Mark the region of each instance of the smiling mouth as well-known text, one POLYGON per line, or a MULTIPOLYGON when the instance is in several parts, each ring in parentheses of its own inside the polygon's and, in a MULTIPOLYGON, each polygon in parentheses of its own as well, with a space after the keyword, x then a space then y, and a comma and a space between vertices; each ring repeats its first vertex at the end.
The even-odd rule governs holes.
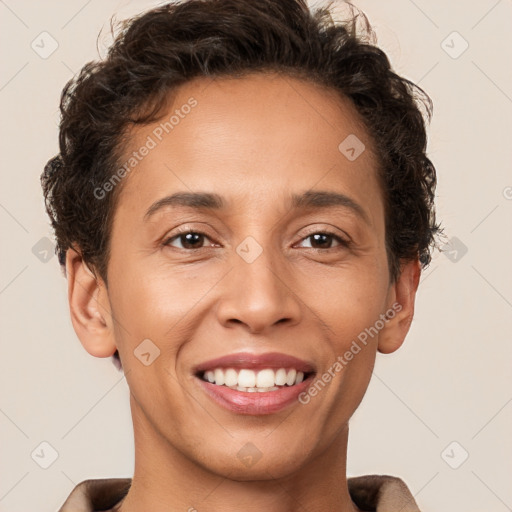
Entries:
POLYGON ((240 352, 227 355, 201 363, 194 368, 193 372, 200 389, 219 406, 238 415, 271 415, 280 412, 294 404, 300 404, 297 397, 310 386, 317 369, 313 362, 309 362, 287 354, 273 352, 260 354, 247 352, 240 352))
POLYGON ((286 368, 282 367, 277 369, 269 368, 265 368, 257 370, 246 368, 217 368, 196 373, 196 376, 207 382, 216 386, 226 387, 237 391, 250 393, 259 392, 273 392, 278 391, 283 388, 290 387, 300 384, 311 376, 314 372, 305 372, 292 368, 286 368))

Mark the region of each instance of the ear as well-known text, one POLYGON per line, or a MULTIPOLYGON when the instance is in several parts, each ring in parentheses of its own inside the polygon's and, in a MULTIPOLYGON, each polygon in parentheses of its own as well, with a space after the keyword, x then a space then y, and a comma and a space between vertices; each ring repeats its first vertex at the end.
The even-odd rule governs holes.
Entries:
POLYGON ((106 285, 102 279, 94 275, 82 258, 81 253, 71 248, 66 252, 66 271, 68 282, 68 299, 72 324, 77 335, 87 352, 96 357, 108 357, 113 355, 116 349, 110 305, 106 285))
POLYGON ((412 260, 404 263, 401 268, 401 272, 395 283, 392 284, 389 291, 388 304, 388 319, 383 329, 379 332, 378 351, 382 353, 391 353, 397 350, 402 344, 409 330, 414 314, 414 308, 416 292, 418 287, 421 270, 419 260, 412 260))

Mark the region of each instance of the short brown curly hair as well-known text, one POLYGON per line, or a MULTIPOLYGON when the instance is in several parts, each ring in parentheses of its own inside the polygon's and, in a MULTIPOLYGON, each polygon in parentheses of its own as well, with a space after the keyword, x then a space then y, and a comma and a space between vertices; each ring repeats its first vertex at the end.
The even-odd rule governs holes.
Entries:
POLYGON ((104 60, 88 62, 78 75, 67 83, 61 95, 60 153, 47 162, 41 177, 47 211, 55 231, 59 261, 64 266, 66 250, 75 245, 79 247, 84 259, 107 282, 110 230, 120 186, 116 187, 100 200, 94 192, 111 178, 119 167, 119 159, 128 127, 158 120, 170 91, 195 77, 239 77, 252 72, 276 71, 292 77, 310 81, 335 90, 354 104, 375 144, 380 163, 379 176, 382 182, 386 214, 386 244, 392 280, 399 276, 401 260, 419 259, 423 267, 429 264, 438 226, 435 221, 434 200, 436 181, 435 168, 426 155, 426 118, 430 119, 433 103, 420 87, 394 73, 384 52, 375 45, 372 30, 365 16, 354 8, 349 20, 342 23, 333 21, 330 4, 311 12, 304 0, 188 0, 160 6, 123 22, 119 33, 104 60))

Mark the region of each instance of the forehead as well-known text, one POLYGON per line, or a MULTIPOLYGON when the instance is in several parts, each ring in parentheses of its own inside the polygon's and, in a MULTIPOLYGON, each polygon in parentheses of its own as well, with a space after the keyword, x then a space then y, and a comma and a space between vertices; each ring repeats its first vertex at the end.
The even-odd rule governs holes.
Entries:
POLYGON ((353 105, 334 90, 309 82, 269 73, 248 75, 242 78, 195 79, 174 90, 168 110, 158 121, 145 126, 135 126, 130 133, 130 141, 122 158, 123 164, 132 163, 124 180, 119 206, 141 211, 159 198, 174 192, 211 191, 227 197, 227 207, 243 205, 256 211, 269 206, 271 200, 313 189, 332 189, 358 200, 363 194, 378 206, 381 201, 372 143, 353 105))

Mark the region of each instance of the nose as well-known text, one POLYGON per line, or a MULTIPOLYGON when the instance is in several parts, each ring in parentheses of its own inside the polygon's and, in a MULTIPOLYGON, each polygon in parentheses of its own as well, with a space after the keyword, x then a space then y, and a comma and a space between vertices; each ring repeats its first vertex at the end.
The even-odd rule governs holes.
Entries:
POLYGON ((222 297, 218 303, 217 312, 218 318, 222 325, 229 328, 241 324, 252 334, 265 334, 279 324, 295 325, 300 321, 301 311, 301 300, 295 293, 291 282, 285 269, 284 262, 278 262, 276 257, 272 257, 269 250, 264 250, 254 262, 248 263, 236 254, 233 259, 234 267, 227 278, 222 297))

